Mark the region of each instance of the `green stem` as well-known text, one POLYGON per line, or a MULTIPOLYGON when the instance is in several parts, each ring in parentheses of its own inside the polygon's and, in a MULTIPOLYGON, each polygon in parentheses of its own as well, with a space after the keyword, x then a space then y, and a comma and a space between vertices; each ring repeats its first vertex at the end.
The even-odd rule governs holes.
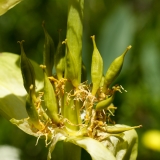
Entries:
MULTIPOLYGON (((72 71, 76 71, 78 83, 82 82, 81 81, 81 74, 82 56, 82 41, 83 25, 82 20, 83 22, 83 10, 84 0, 69 0, 68 20, 67 23, 67 46, 69 51, 73 58, 76 62, 74 67, 76 67, 76 69, 72 71)), ((66 92, 70 92, 70 91, 75 89, 73 88, 75 87, 71 86, 70 82, 66 82, 65 90, 64 107, 64 117, 68 119, 71 123, 76 125, 80 122, 78 113, 80 107, 78 103, 75 103, 73 99, 71 97, 70 104, 66 104, 66 96, 67 96, 66 92), (74 105, 75 110, 74 111, 72 106, 71 108, 71 105, 74 105)), ((72 125, 68 125, 67 127, 73 130, 78 130, 79 128, 72 125)), ((68 80, 72 81, 69 76, 70 76, 70 72, 65 72, 65 76, 68 80)), ((67 66, 65 67, 69 67, 65 69, 68 70, 68 68, 71 66, 67 66)))
MULTIPOLYGON (((70 129, 75 131, 79 130, 79 126, 75 126, 80 123, 80 115, 79 110, 80 106, 78 102, 75 102, 74 97, 71 97, 69 104, 66 103, 67 97, 67 93, 65 92, 71 92, 69 91, 76 89, 73 87, 77 87, 78 86, 76 85, 81 83, 81 76, 82 56, 82 44, 83 24, 83 14, 84 0, 69 0, 68 16, 67 27, 67 35, 66 35, 69 54, 71 54, 70 57, 72 57, 72 63, 74 67, 72 68, 71 66, 69 65, 65 67, 71 67, 71 68, 66 68, 65 74, 65 78, 69 80, 66 84, 65 89, 64 104, 64 108, 63 113, 65 118, 75 125, 71 125, 66 122, 66 127, 70 129), (70 79, 70 75, 72 75, 74 76, 73 77, 76 81, 76 83, 72 82, 72 79, 70 79), (72 74, 72 70, 73 68, 73 74, 72 74), (74 106, 74 110, 73 108, 72 106, 74 106), (72 84, 70 82, 71 80, 72 84)), ((64 142, 64 154, 65 160, 80 160, 81 158, 81 149, 80 147, 73 144, 72 143, 64 142)))
POLYGON ((73 144, 69 142, 65 142, 63 143, 64 153, 64 160, 81 160, 81 148, 80 147, 73 144))
MULTIPOLYGON (((65 123, 65 126, 70 129, 75 131, 79 129, 79 127, 75 125, 79 124, 78 123, 77 110, 75 103, 74 105, 74 97, 72 96, 68 97, 70 96, 68 95, 71 90, 73 90, 73 84, 72 86, 71 82, 66 82, 65 87, 64 103, 64 108, 63 113, 64 115, 63 116, 69 121, 65 123)), ((74 92, 70 93, 73 94, 73 93, 74 92)))

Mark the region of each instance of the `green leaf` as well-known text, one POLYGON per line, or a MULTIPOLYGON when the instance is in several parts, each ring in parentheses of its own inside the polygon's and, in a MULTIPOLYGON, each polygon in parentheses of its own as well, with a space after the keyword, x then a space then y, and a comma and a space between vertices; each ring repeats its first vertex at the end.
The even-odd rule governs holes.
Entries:
POLYGON ((48 134, 46 138, 46 133, 38 132, 34 132, 31 127, 33 125, 30 125, 30 120, 26 118, 24 119, 19 120, 12 118, 10 121, 11 123, 15 125, 20 129, 26 133, 30 135, 34 136, 38 138, 36 144, 38 143, 38 139, 41 137, 41 138, 45 138, 45 142, 47 147, 48 145, 47 141, 48 139, 51 143, 48 150, 49 150, 48 153, 47 160, 51 160, 51 156, 53 159, 57 159, 57 156, 59 160, 63 160, 63 146, 62 142, 60 142, 57 146, 57 144, 59 141, 62 141, 67 138, 63 135, 65 135, 65 132, 62 130, 58 128, 55 128, 54 133, 56 133, 53 137, 52 133, 48 134), (60 143, 60 147, 59 145, 60 143))
POLYGON ((105 147, 104 145, 97 141, 91 138, 87 137, 70 137, 72 138, 67 138, 66 141, 69 142, 74 143, 74 144, 79 146, 83 148, 91 155, 92 159, 93 160, 116 160, 116 159, 112 153, 106 148, 105 147))
MULTIPOLYGON (((125 130, 124 135, 126 142, 124 140, 124 143, 128 143, 127 144, 126 152, 123 159, 126 160, 136 160, 138 152, 138 137, 137 132, 133 129, 134 130, 126 131, 125 130)), ((119 149, 117 153, 119 153, 118 156, 120 157, 121 155, 120 150, 122 153, 122 150, 124 149, 120 148, 121 146, 119 145, 119 149)))
MULTIPOLYGON (((122 133, 118 134, 114 134, 102 133, 101 131, 100 135, 106 137, 103 141, 99 142, 91 138, 87 137, 72 137, 66 138, 66 140, 65 141, 73 143, 85 149, 91 156, 93 160, 107 160, 105 159, 114 160, 116 159, 121 160, 136 160, 137 155, 138 141, 138 137, 136 132, 133 128, 132 130, 126 131, 122 133)), ((125 125, 118 125, 118 124, 114 126, 121 127, 128 127, 125 125)))
POLYGON ((10 9, 14 7, 16 5, 22 1, 23 0, 0 0, 0 17, 2 15, 10 9))
MULTIPOLYGON (((48 156, 48 160, 52 159, 51 158, 51 155, 55 148, 57 142, 60 141, 64 141, 64 143, 69 142, 74 144, 85 149, 91 156, 93 160, 121 160, 136 160, 137 154, 138 141, 138 137, 136 132, 134 129, 118 134, 109 134, 104 132, 98 133, 99 135, 97 136, 101 136, 106 137, 105 139, 100 142, 94 139, 88 137, 72 136, 68 137, 64 131, 63 133, 63 130, 56 128, 55 129, 54 133, 56 133, 53 138, 53 135, 48 135, 51 139, 51 144, 49 148, 48 156)), ((22 130, 27 133, 36 137, 43 137, 46 135, 45 134, 38 132, 36 133, 32 131, 29 124, 29 120, 25 119, 23 120, 19 120, 11 119, 10 121, 14 124, 16 125, 22 130)), ((128 127, 125 125, 114 125, 120 128, 121 127, 128 127)))
POLYGON ((23 131, 28 134, 33 136, 37 137, 41 136, 41 133, 39 132, 34 132, 32 131, 30 126, 29 123, 30 123, 29 120, 26 119, 28 118, 20 120, 17 120, 13 118, 9 121, 13 124, 14 124, 23 131))
MULTIPOLYGON (((104 138, 106 135, 105 141, 104 139, 101 143, 109 149, 113 154, 116 158, 116 159, 125 160, 136 160, 138 147, 138 136, 135 130, 133 128, 132 130, 126 131, 122 133, 118 134, 113 134, 109 136, 108 137, 108 133, 103 133, 104 138)), ((129 126, 116 124, 115 126, 119 128, 122 128, 127 127, 129 126)))
MULTIPOLYGON (((9 119, 13 118, 20 119, 28 117, 25 109, 25 97, 27 93, 26 92, 23 85, 23 81, 20 68, 20 57, 17 55, 10 53, 0 53, 0 67, 1 65, 0 74, 0 78, 1 76, 0 83, 0 114, 6 118, 9 119)), ((34 62, 31 61, 34 67, 36 73, 36 77, 38 81, 36 81, 36 89, 39 90, 43 88, 43 83, 42 81, 43 77, 43 73, 39 65, 34 62)))

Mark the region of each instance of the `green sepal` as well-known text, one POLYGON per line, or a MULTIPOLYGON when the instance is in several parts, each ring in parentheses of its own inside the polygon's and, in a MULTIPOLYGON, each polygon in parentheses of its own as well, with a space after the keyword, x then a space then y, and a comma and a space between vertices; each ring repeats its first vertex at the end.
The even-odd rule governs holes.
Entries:
POLYGON ((47 31, 45 27, 44 22, 43 21, 42 26, 44 31, 45 37, 44 49, 43 54, 43 63, 46 67, 47 76, 52 76, 52 71, 54 64, 54 60, 55 48, 53 40, 47 31))
POLYGON ((97 48, 95 41, 95 36, 93 36, 95 35, 91 36, 93 43, 93 48, 94 46, 92 57, 91 72, 91 76, 93 85, 92 90, 92 95, 95 95, 100 86, 101 81, 103 72, 103 61, 101 56, 97 48))
POLYGON ((23 41, 24 43, 23 39, 21 42, 18 41, 19 44, 20 42, 21 52, 21 61, 20 66, 21 64, 21 70, 23 79, 23 83, 26 90, 29 95, 30 92, 30 88, 31 84, 33 85, 32 94, 35 94, 35 74, 34 69, 31 63, 28 58, 27 58, 23 48, 23 41))
POLYGON ((132 46, 128 46, 122 55, 121 55, 114 60, 109 67, 107 71, 105 76, 103 89, 104 91, 105 92, 110 85, 117 77, 119 75, 123 65, 124 59, 125 56, 128 51, 131 47, 132 46))

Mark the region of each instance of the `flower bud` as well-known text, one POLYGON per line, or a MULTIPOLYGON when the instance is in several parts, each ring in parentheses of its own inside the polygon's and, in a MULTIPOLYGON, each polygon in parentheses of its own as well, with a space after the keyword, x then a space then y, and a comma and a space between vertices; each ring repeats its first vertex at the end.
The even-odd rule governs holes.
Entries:
POLYGON ((33 85, 30 86, 30 91, 28 97, 27 95, 26 104, 26 110, 28 114, 30 122, 33 124, 36 129, 41 130, 45 127, 44 126, 40 121, 37 109, 36 108, 36 104, 35 100, 32 95, 32 93, 33 85))
POLYGON ((113 102, 115 95, 114 97, 114 93, 112 96, 108 97, 104 100, 101 101, 97 103, 96 108, 96 110, 100 110, 105 109, 113 102))
POLYGON ((117 134, 127 131, 138 128, 141 128, 142 126, 142 125, 130 127, 131 126, 121 126, 123 127, 119 126, 115 126, 117 125, 112 126, 108 126, 108 124, 105 129, 107 133, 117 134))
POLYGON ((52 71, 54 63, 54 58, 55 50, 54 43, 51 37, 48 33, 46 29, 45 28, 44 22, 43 21, 42 26, 44 31, 45 37, 44 49, 43 56, 43 63, 46 67, 46 71, 48 76, 52 76, 52 71))
POLYGON ((59 33, 59 41, 55 56, 55 62, 54 63, 56 71, 57 78, 59 79, 63 78, 63 76, 65 68, 65 55, 63 51, 63 50, 62 46, 63 48, 62 42, 60 36, 60 30, 59 33))
POLYGON ((46 72, 44 70, 44 107, 45 105, 44 110, 45 110, 47 114, 53 122, 53 123, 58 124, 60 121, 58 115, 58 107, 55 93, 52 85, 50 81, 47 76, 46 72))
POLYGON ((61 43, 64 44, 65 42, 67 50, 67 51, 65 59, 66 61, 65 74, 65 78, 66 78, 71 81, 73 86, 77 88, 79 84, 79 79, 78 81, 79 73, 79 67, 81 67, 77 65, 79 64, 78 61, 80 60, 76 59, 76 58, 73 53, 70 52, 67 42, 67 38, 66 40, 61 43))
POLYGON ((92 95, 95 95, 100 86, 101 78, 102 80, 103 68, 103 61, 101 56, 97 48, 95 41, 95 36, 91 36, 93 43, 93 48, 94 46, 92 57, 91 72, 91 76, 93 85, 92 90, 92 95))
POLYGON ((104 81, 104 84, 103 89, 105 93, 107 89, 110 85, 116 78, 119 74, 122 68, 124 60, 124 58, 126 54, 131 47, 132 46, 128 46, 122 55, 118 57, 113 61, 109 67, 109 68, 106 73, 104 81))
POLYGON ((32 94, 35 94, 35 76, 34 69, 31 63, 28 58, 27 58, 23 48, 23 44, 24 40, 20 42, 19 40, 18 43, 20 43, 21 51, 21 69, 23 80, 24 86, 28 94, 30 93, 30 87, 32 83, 33 86, 32 91, 31 89, 32 94))

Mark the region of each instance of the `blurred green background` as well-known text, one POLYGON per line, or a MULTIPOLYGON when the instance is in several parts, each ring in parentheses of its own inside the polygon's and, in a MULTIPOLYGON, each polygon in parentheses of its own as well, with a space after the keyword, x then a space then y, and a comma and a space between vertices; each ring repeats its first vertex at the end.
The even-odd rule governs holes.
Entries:
MULTIPOLYGON (((146 132, 152 130, 160 130, 159 118, 160 116, 160 88, 159 84, 160 80, 160 75, 159 71, 160 67, 160 29, 160 0, 124 0, 118 1, 96 0, 85 1, 84 24, 83 49, 83 59, 88 71, 88 79, 90 79, 90 65, 92 52, 93 48, 90 36, 94 34, 96 37, 97 46, 104 60, 104 72, 106 71, 110 63, 125 50, 126 47, 131 44, 132 48, 126 56, 124 65, 121 73, 115 83, 121 84, 128 92, 123 94, 117 93, 114 103, 118 108, 114 120, 118 123, 133 126, 142 124, 143 128, 137 130, 139 137, 139 151, 137 159, 138 160, 146 159, 144 160, 158 160, 160 156, 160 146, 153 149, 152 145, 149 147, 145 147, 143 139, 146 132)), ((58 41, 58 29, 63 29, 62 36, 65 40, 67 16, 67 0, 48 0, 44 1, 36 0, 25 0, 0 17, 0 52, 11 52, 16 54, 20 54, 20 49, 17 43, 18 40, 25 40, 24 47, 27 56, 40 64, 42 63, 42 57, 44 38, 43 30, 41 26, 42 21, 45 20, 47 29, 57 45, 58 41)), ((9 145, 14 146, 20 149, 22 160, 46 160, 47 149, 44 145, 44 141, 40 140, 39 145, 35 146, 36 140, 37 139, 24 133, 2 117, 0 117, 0 145, 9 145)), ((147 139, 148 143, 153 139, 147 139)))

